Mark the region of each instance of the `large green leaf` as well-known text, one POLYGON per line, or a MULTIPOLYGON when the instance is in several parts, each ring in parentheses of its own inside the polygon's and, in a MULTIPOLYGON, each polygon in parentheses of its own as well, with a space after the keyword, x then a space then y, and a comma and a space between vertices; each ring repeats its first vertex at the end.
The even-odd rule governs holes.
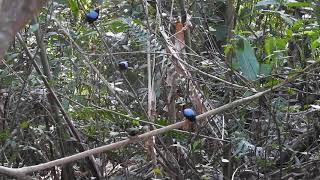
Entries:
POLYGON ((232 60, 232 67, 242 72, 245 77, 249 80, 256 80, 259 72, 259 62, 258 62, 253 49, 250 44, 248 40, 243 37, 238 37, 234 46, 234 52, 232 60))
POLYGON ((287 40, 285 39, 273 37, 266 37, 264 45, 266 56, 267 54, 268 60, 271 60, 283 58, 284 54, 282 53, 285 49, 286 43, 287 45, 287 40))
POLYGON ((79 13, 79 9, 78 4, 76 0, 69 0, 68 2, 72 13, 74 17, 78 17, 79 13))
POLYGON ((225 40, 227 33, 226 34, 227 30, 227 26, 223 24, 221 25, 217 25, 216 28, 215 34, 214 32, 216 39, 217 37, 217 40, 221 41, 225 40))
POLYGON ((264 42, 264 46, 266 57, 264 62, 268 63, 264 65, 260 65, 260 75, 269 75, 270 71, 271 71, 272 65, 275 65, 279 63, 279 60, 283 59, 286 55, 284 52, 285 52, 287 41, 288 40, 280 38, 272 37, 266 37, 264 42))
POLYGON ((30 25, 30 27, 27 32, 29 34, 30 34, 38 30, 39 29, 39 25, 37 22, 36 24, 30 25))
POLYGON ((311 47, 314 52, 316 50, 316 48, 320 47, 320 38, 319 38, 315 40, 311 43, 311 47))
POLYGON ((310 7, 313 5, 311 3, 307 2, 300 2, 292 0, 288 1, 287 2, 287 6, 290 7, 297 7, 295 8, 300 7, 310 7))
POLYGON ((259 73, 260 76, 266 76, 270 75, 270 74, 272 70, 272 66, 273 68, 272 64, 260 64, 260 68, 259 73))

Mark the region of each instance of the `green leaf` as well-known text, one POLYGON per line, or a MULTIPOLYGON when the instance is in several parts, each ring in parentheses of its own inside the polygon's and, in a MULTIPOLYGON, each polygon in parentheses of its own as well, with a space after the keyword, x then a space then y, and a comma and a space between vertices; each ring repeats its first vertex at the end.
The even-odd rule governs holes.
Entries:
POLYGON ((22 121, 19 126, 21 129, 26 129, 30 126, 29 125, 28 121, 22 121))
POLYGON ((237 143, 234 154, 240 156, 248 151, 252 145, 253 144, 250 144, 247 140, 243 139, 241 141, 237 143))
POLYGON ((201 147, 202 143, 201 144, 201 140, 197 140, 193 142, 192 145, 192 150, 193 152, 197 152, 201 147))
POLYGON ((132 125, 139 125, 140 123, 140 121, 136 120, 132 120, 132 125))
POLYGON ((234 55, 232 61, 232 67, 242 72, 245 77, 249 80, 256 80, 259 72, 259 64, 257 60, 253 49, 250 44, 248 40, 243 37, 239 37, 234 48, 234 55))
POLYGON ((10 137, 10 135, 9 130, 3 130, 5 131, 1 131, 0 134, 0 139, 1 141, 5 140, 10 137))
POLYGON ((215 33, 214 31, 215 37, 218 39, 216 40, 222 41, 226 39, 227 33, 227 28, 228 28, 227 26, 223 24, 224 25, 218 25, 215 27, 216 29, 215 33))
POLYGON ((169 125, 168 120, 159 118, 158 119, 157 118, 155 122, 160 125, 165 126, 169 125))
POLYGON ((21 54, 19 53, 10 53, 12 54, 7 54, 9 55, 5 58, 10 61, 11 60, 15 59, 16 58, 21 54))
POLYGON ((230 44, 228 44, 224 46, 224 53, 226 56, 230 53, 232 52, 232 45, 230 44))
POLYGON ((301 28, 304 23, 304 21, 302 20, 298 20, 294 22, 291 28, 292 31, 297 31, 301 28))
POLYGON ((277 79, 271 79, 265 84, 265 88, 269 88, 274 86, 280 83, 281 81, 277 79))
POLYGON ((30 27, 27 32, 27 34, 30 34, 38 30, 39 28, 39 24, 38 23, 36 24, 30 25, 30 27))
POLYGON ((161 169, 158 167, 157 167, 153 169, 154 173, 158 175, 161 175, 161 169))
POLYGON ((265 76, 270 75, 272 68, 273 67, 269 64, 260 64, 260 70, 259 75, 262 76, 260 75, 265 76))
POLYGON ((125 32, 124 31, 126 30, 126 26, 123 22, 119 20, 116 20, 112 22, 110 26, 111 31, 115 33, 125 32))
POLYGON ((273 164, 273 162, 271 160, 267 159, 265 159, 257 158, 257 165, 259 168, 260 169, 264 171, 265 170, 267 170, 271 168, 273 164))
POLYGON ((297 91, 291 88, 289 88, 288 87, 287 92, 289 95, 293 95, 297 94, 297 91))
POLYGON ((271 103, 274 107, 275 109, 276 107, 276 110, 280 111, 284 110, 285 111, 288 106, 289 105, 287 100, 285 98, 281 97, 276 97, 278 98, 274 98, 271 103))
POLYGON ((293 36, 293 31, 291 29, 287 29, 286 34, 287 37, 290 38, 293 36))
POLYGON ((320 38, 318 38, 318 39, 312 42, 311 44, 311 48, 314 52, 316 49, 317 48, 320 46, 320 38))
MULTIPOLYGON (((83 8, 88 8, 88 6, 89 6, 91 2, 87 0, 80 0, 81 4, 85 7, 83 8)), ((76 1, 78 0, 73 0, 76 1)))
POLYGON ((303 7, 311 7, 312 6, 311 3, 307 2, 302 2, 292 1, 290 2, 289 2, 286 4, 287 6, 292 8, 303 7))
POLYGON ((304 31, 303 34, 306 35, 313 37, 317 37, 318 33, 317 35, 317 32, 313 31, 304 31))
POLYGON ((275 51, 284 50, 286 46, 287 42, 287 40, 286 39, 271 37, 270 37, 266 39, 266 47, 265 47, 268 54, 267 55, 273 54, 274 52, 275 51))
POLYGON ((79 13, 79 9, 78 4, 76 0, 69 0, 68 2, 72 13, 74 17, 78 17, 79 13))
POLYGON ((273 54, 274 48, 276 46, 275 43, 275 38, 273 37, 268 37, 270 38, 266 38, 265 41, 265 51, 268 56, 273 54))
MULTIPOLYGON (((267 59, 270 63, 271 61, 274 62, 271 60, 276 60, 273 64, 276 63, 277 60, 283 58, 285 56, 284 53, 283 53, 286 47, 287 41, 286 39, 272 37, 268 37, 265 39, 265 43, 264 46, 267 57, 267 59)), ((263 65, 264 66, 260 66, 260 68, 270 68, 263 65)), ((268 71, 264 71, 264 69, 260 69, 260 72, 266 72, 268 71)), ((265 73, 261 73, 263 74, 267 75, 265 73)), ((270 73, 266 73, 268 74, 270 73)))

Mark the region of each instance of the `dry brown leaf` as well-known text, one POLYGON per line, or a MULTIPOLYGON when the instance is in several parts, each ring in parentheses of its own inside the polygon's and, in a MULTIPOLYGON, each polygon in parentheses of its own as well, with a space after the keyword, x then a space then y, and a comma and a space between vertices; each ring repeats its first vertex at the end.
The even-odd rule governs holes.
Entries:
POLYGON ((180 52, 184 49, 185 45, 184 33, 183 28, 183 24, 181 22, 177 22, 176 25, 175 43, 175 46, 178 52, 180 52))

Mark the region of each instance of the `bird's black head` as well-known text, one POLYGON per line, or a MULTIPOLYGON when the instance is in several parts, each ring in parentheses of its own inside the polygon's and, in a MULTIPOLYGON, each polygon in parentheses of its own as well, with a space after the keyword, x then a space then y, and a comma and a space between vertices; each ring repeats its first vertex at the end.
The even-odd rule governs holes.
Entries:
POLYGON ((97 9, 93 10, 99 14, 100 10, 99 8, 95 8, 97 9))

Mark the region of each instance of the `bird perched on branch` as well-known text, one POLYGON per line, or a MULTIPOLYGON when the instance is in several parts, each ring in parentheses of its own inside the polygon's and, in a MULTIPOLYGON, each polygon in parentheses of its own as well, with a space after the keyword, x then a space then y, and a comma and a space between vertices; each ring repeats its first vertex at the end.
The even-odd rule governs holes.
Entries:
POLYGON ((183 113, 184 117, 192 122, 195 122, 196 120, 196 114, 193 109, 189 108, 187 108, 183 110, 183 113))
POLYGON ((118 67, 119 65, 119 70, 127 70, 128 68, 128 61, 123 61, 119 62, 118 67))
POLYGON ((139 128, 131 127, 133 128, 128 128, 127 131, 128 135, 132 137, 138 135, 140 133, 140 129, 139 128))
POLYGON ((97 20, 99 16, 99 11, 100 11, 98 7, 97 9, 93 10, 92 10, 88 13, 86 15, 86 21, 91 24, 97 20))

